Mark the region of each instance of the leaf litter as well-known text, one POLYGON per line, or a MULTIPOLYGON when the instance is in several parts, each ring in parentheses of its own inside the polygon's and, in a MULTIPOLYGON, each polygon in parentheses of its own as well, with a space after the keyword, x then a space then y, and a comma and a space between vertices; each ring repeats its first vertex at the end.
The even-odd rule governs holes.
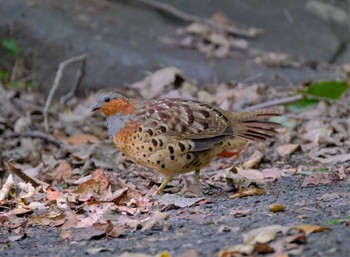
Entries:
MULTIPOLYGON (((4 108, 0 116, 1 123, 6 125, 0 129, 1 159, 6 160, 8 173, 3 174, 0 195, 0 221, 3 227, 11 231, 31 225, 56 227, 62 230, 61 237, 67 240, 79 241, 103 238, 127 237, 136 230, 146 233, 152 230, 168 230, 167 221, 177 219, 169 210, 176 209, 182 211, 182 217, 200 224, 206 221, 210 215, 206 212, 198 213, 196 207, 212 202, 216 195, 226 197, 227 201, 237 201, 242 197, 258 197, 268 193, 268 184, 287 177, 307 174, 301 183, 301 187, 329 184, 348 179, 350 162, 349 125, 347 121, 349 108, 343 103, 350 100, 348 91, 340 101, 331 103, 321 99, 313 109, 307 109, 297 113, 290 112, 287 105, 284 121, 287 126, 281 130, 276 142, 250 144, 233 158, 219 158, 202 171, 201 185, 204 196, 193 198, 192 183, 188 175, 174 179, 166 189, 164 194, 153 199, 149 197, 155 185, 160 185, 159 176, 148 170, 137 166, 127 159, 109 142, 102 116, 88 114, 94 98, 93 92, 85 99, 73 99, 64 106, 58 103, 53 104, 50 115, 58 117, 51 124, 51 132, 46 135, 29 133, 33 131, 44 131, 41 115, 45 97, 37 91, 14 91, 3 89, 1 95, 13 108, 4 108), (333 165, 325 172, 314 172, 330 164, 333 165), (24 105, 23 99, 32 104, 24 105), (185 189, 181 194, 179 186, 185 189)), ((193 82, 188 80, 182 72, 170 66, 149 75, 142 81, 135 83, 126 90, 131 95, 147 98, 172 96, 190 99, 201 99, 224 108, 237 111, 248 106, 271 100, 271 89, 264 84, 223 83, 217 88, 200 88, 193 82)), ((329 228, 313 225, 295 224, 295 228, 303 234, 286 234, 284 226, 263 227, 245 234, 243 244, 222 250, 218 256, 238 256, 242 254, 279 252, 280 256, 306 242, 305 237, 311 233, 324 231, 329 228), (282 233, 282 238, 275 240, 282 233)), ((238 209, 233 208, 227 213, 236 218, 250 216, 254 210, 250 208, 238 209)), ((273 214, 289 210, 290 206, 276 204, 269 207, 273 214)), ((8 238, 10 242, 25 238, 25 231, 8 238)), ((224 44, 224 39, 217 35, 210 35, 213 42, 224 44)), ((281 89, 280 96, 289 95, 291 90, 281 89)), ((102 248, 87 251, 92 253, 110 250, 102 248)), ((187 29, 201 31, 200 26, 187 29)))

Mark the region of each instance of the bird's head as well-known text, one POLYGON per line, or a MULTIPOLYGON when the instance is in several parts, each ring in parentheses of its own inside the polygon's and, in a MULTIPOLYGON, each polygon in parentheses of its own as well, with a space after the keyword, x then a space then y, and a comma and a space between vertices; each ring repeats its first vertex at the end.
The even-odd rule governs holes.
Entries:
POLYGON ((92 111, 100 110, 103 114, 107 116, 111 116, 116 114, 120 112, 124 115, 130 114, 130 113, 134 112, 135 108, 130 103, 129 98, 125 95, 114 89, 101 89, 97 94, 96 98, 96 102, 92 109, 92 111))

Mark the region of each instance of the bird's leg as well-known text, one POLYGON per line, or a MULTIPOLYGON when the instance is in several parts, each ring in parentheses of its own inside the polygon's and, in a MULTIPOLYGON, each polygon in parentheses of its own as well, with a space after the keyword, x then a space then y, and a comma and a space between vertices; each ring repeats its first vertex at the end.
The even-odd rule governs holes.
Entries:
POLYGON ((173 178, 173 176, 167 176, 165 180, 163 182, 153 194, 152 196, 154 196, 162 192, 163 190, 167 185, 173 178))
POLYGON ((196 186, 197 184, 199 188, 200 186, 200 169, 196 169, 195 172, 194 177, 196 186))

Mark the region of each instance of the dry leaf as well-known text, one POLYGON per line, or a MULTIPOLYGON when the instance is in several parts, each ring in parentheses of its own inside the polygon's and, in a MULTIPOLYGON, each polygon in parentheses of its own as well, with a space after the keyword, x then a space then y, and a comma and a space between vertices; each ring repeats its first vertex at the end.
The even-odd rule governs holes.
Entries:
POLYGON ((61 238, 66 239, 72 240, 71 239, 73 238, 72 232, 67 230, 63 230, 60 234, 61 238))
POLYGON ((141 231, 145 231, 153 228, 156 226, 165 226, 165 221, 169 218, 169 214, 165 212, 162 212, 156 211, 148 221, 144 224, 142 229, 141 230, 141 231))
POLYGON ((252 210, 248 209, 244 209, 246 210, 230 210, 229 216, 230 215, 237 217, 243 217, 247 216, 250 212, 252 210))
POLYGON ((252 169, 256 167, 261 163, 263 156, 263 154, 259 151, 255 151, 253 154, 246 162, 242 164, 242 168, 245 169, 252 169))
POLYGON ((105 235, 106 234, 106 230, 108 226, 108 224, 94 224, 94 225, 89 227, 76 229, 73 233, 72 231, 72 240, 76 241, 80 241, 87 240, 94 238, 99 238, 105 235))
POLYGON ((60 211, 59 212, 55 212, 54 211, 43 214, 34 214, 30 217, 31 221, 41 225, 52 226, 56 227, 61 225, 65 222, 66 218, 65 213, 60 211))
POLYGON ((264 175, 258 170, 252 169, 246 169, 239 168, 237 167, 236 169, 238 174, 241 176, 245 177, 251 180, 258 181, 262 181, 264 179, 264 175))
POLYGON ((264 189, 256 188, 256 187, 254 188, 242 189, 238 192, 230 196, 230 199, 241 198, 241 197, 252 196, 262 195, 266 194, 266 191, 264 189))
POLYGON ((113 248, 99 247, 92 247, 90 248, 89 248, 85 250, 89 255, 93 255, 98 254, 102 252, 113 252, 114 249, 113 248))
POLYGON ((313 233, 323 232, 324 231, 331 230, 330 228, 322 226, 310 224, 300 224, 293 227, 297 228, 300 231, 306 234, 307 235, 313 233))
POLYGON ((329 172, 317 172, 315 173, 314 173, 304 179, 301 185, 301 187, 305 187, 311 185, 327 184, 331 184, 336 181, 337 178, 335 173, 329 172))
POLYGON ((154 256, 146 254, 140 253, 134 253, 128 252, 124 252, 124 253, 118 256, 119 257, 154 257, 154 256))
POLYGON ((279 145, 277 148, 277 153, 282 157, 289 155, 293 153, 299 148, 299 144, 282 144, 284 145, 279 145))
POLYGON ((72 177, 72 172, 73 170, 69 162, 65 160, 61 160, 60 159, 59 164, 51 173, 50 171, 50 176, 54 179, 52 180, 60 181, 62 178, 65 182, 66 181, 72 177))
POLYGON ((61 136, 57 137, 56 135, 55 137, 68 143, 68 144, 75 145, 82 145, 90 143, 95 143, 99 141, 100 141, 96 136, 89 134, 78 134, 69 137, 61 136))
POLYGON ((17 241, 26 237, 26 235, 27 234, 23 233, 22 234, 10 236, 8 237, 8 241, 11 242, 17 241))
POLYGON ((106 234, 110 237, 116 238, 120 237, 120 236, 125 234, 124 228, 120 226, 112 224, 111 222, 108 222, 108 227, 106 229, 106 234))
POLYGON ((204 199, 204 197, 190 198, 188 198, 182 197, 176 194, 163 194, 165 195, 157 196, 154 198, 160 203, 166 206, 174 205, 173 206, 181 207, 179 208, 189 207, 200 201, 204 199))

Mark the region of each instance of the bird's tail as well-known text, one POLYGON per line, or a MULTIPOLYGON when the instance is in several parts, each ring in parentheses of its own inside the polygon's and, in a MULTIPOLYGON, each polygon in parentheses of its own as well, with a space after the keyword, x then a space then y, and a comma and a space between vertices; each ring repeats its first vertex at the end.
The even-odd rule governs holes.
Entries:
POLYGON ((249 140, 258 141, 263 141, 267 139, 275 137, 277 133, 276 129, 281 128, 281 124, 274 122, 268 120, 272 117, 280 116, 282 113, 281 109, 275 108, 267 108, 265 109, 260 109, 252 111, 242 112, 236 112, 234 113, 230 112, 226 115, 230 120, 234 130, 234 136, 242 138, 249 140))

